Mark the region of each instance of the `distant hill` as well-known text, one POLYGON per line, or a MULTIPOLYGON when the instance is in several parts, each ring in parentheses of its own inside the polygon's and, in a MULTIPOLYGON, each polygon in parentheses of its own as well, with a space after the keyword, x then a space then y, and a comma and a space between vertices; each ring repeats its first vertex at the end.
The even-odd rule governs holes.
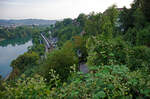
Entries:
POLYGON ((28 19, 14 20, 1 20, 0 18, 0 25, 14 25, 12 24, 19 25, 34 25, 32 24, 39 25, 46 25, 55 24, 56 20, 50 20, 36 19, 28 19))

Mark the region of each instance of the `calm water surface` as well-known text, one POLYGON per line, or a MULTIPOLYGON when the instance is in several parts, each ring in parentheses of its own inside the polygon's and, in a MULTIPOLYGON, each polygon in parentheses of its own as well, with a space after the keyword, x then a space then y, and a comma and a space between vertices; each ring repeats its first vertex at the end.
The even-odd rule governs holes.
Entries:
POLYGON ((27 48, 32 45, 32 40, 29 41, 24 44, 19 45, 15 45, 15 46, 10 44, 4 47, 5 46, 0 46, 0 74, 2 77, 6 77, 8 74, 9 76, 9 74, 12 70, 12 68, 10 66, 11 61, 17 58, 17 57, 25 52, 27 52, 27 48))

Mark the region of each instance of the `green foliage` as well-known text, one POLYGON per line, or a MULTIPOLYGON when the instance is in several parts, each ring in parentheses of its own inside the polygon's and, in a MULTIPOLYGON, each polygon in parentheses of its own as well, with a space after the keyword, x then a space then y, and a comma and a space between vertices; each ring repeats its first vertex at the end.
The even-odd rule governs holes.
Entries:
POLYGON ((33 35, 32 34, 32 32, 34 29, 30 27, 26 26, 21 26, 23 27, 9 28, 4 28, 0 29, 0 38, 11 39, 17 38, 21 38, 29 36, 33 35))
POLYGON ((52 25, 48 28, 45 29, 45 32, 51 31, 51 34, 46 33, 46 37, 47 36, 57 37, 59 41, 58 45, 62 48, 49 52, 47 58, 39 67, 33 68, 28 68, 37 65, 38 55, 44 55, 44 46, 39 44, 41 30, 36 28, 32 30, 31 28, 27 29, 26 27, 22 27, 16 28, 16 31, 20 31, 21 35, 19 34, 12 34, 15 30, 4 30, 0 29, 0 38, 11 38, 16 37, 13 35, 18 35, 17 37, 27 36, 25 31, 32 32, 33 41, 34 45, 29 49, 29 53, 22 55, 12 62, 13 70, 13 75, 21 74, 19 73, 22 72, 29 75, 26 75, 31 77, 27 78, 22 75, 17 81, 6 83, 1 82, 2 90, 0 94, 4 98, 30 98, 34 99, 38 98, 69 99, 75 98, 84 99, 99 99, 106 98, 121 99, 150 98, 150 48, 148 48, 150 45, 149 37, 150 39, 150 26, 148 22, 150 17, 149 16, 149 0, 135 0, 130 9, 124 8, 123 11, 117 10, 116 6, 112 6, 107 9, 104 13, 92 13, 88 15, 80 14, 77 19, 71 20, 73 19, 68 18, 58 22, 54 25, 52 25), (77 52, 79 49, 82 54, 81 60, 79 57, 79 63, 87 58, 87 62, 89 66, 89 72, 85 74, 78 72, 78 59, 75 52, 77 52), (33 75, 37 73, 41 74, 43 77, 39 76, 33 77, 32 76, 33 75), (81 30, 84 35, 80 36, 81 30), (67 40, 72 40, 66 43, 64 44, 67 40), (116 34, 120 33, 120 37, 116 34), (33 50, 37 53, 32 53, 33 50), (32 71, 32 75, 30 75, 32 71), (120 30, 119 32, 118 27, 120 30))
POLYGON ((104 16, 102 17, 101 28, 102 34, 106 37, 107 37, 111 38, 113 35, 113 31, 114 27, 113 29, 113 24, 112 24, 110 19, 109 16, 104 16))
POLYGON ((115 24, 118 17, 119 13, 117 9, 117 6, 115 5, 110 6, 107 10, 106 8, 106 11, 104 13, 105 15, 109 17, 112 24, 112 25, 116 25, 115 24))
POLYGON ((51 77, 51 75, 49 75, 49 73, 51 69, 55 70, 57 74, 59 74, 61 80, 63 80, 61 81, 66 80, 70 73, 70 66, 74 65, 72 64, 77 64, 78 62, 78 60, 76 56, 74 51, 73 50, 73 46, 71 42, 69 42, 65 44, 62 49, 52 51, 48 56, 48 57, 43 67, 42 65, 42 68, 44 68, 44 72, 43 73, 45 77, 48 80, 46 81, 50 81, 51 77))
POLYGON ((122 64, 126 65, 125 64, 132 70, 143 69, 145 69, 149 71, 150 67, 150 48, 149 48, 145 46, 138 46, 132 47, 128 45, 122 40, 120 39, 122 38, 109 39, 102 36, 93 37, 89 38, 87 42, 88 58, 88 64, 93 65, 103 65, 122 64))
POLYGON ((146 22, 145 17, 143 13, 140 8, 137 8, 133 14, 133 16, 135 23, 134 21, 134 26, 138 29, 144 28, 143 27, 145 23, 146 22))
POLYGON ((47 87, 45 81, 44 83, 44 78, 39 75, 35 75, 34 77, 24 78, 25 77, 24 73, 19 80, 15 83, 11 85, 7 83, 3 83, 5 87, 5 91, 2 91, 1 94, 2 94, 1 99, 7 99, 5 98, 10 99, 34 99, 41 98, 43 99, 49 96, 50 96, 50 91, 48 85, 47 87))
POLYGON ((111 65, 113 66, 95 66, 91 68, 90 69, 90 73, 84 74, 84 75, 81 73, 77 73, 76 76, 73 77, 71 82, 68 84, 64 83, 62 87, 57 89, 56 92, 55 91, 53 95, 52 93, 53 98, 57 98, 59 97, 60 99, 69 98, 91 99, 115 98, 128 98, 130 99, 135 97, 137 98, 142 96, 143 98, 150 97, 149 92, 150 94, 150 86, 149 88, 150 81, 145 80, 144 76, 140 73, 142 72, 130 72, 130 70, 125 66, 111 65))
POLYGON ((21 70, 23 70, 27 67, 26 66, 30 65, 34 65, 38 63, 39 56, 34 52, 30 52, 32 53, 24 53, 24 54, 19 56, 17 59, 12 61, 11 65, 14 69, 15 67, 21 70))
POLYGON ((135 45, 143 45, 150 46, 150 38, 149 40, 150 36, 150 25, 146 26, 146 27, 142 29, 137 32, 137 39, 136 43, 138 43, 135 45))
POLYGON ((141 68, 150 69, 150 48, 149 48, 145 46, 135 46, 137 47, 133 47, 131 51, 129 51, 129 59, 127 63, 130 69, 133 70, 140 69, 141 68))
POLYGON ((4 87, 2 83, 3 83, 3 80, 1 74, 0 77, 0 97, 2 95, 1 91, 5 90, 4 89, 4 87))
MULTIPOLYGON (((90 66, 89 71, 89 73, 85 74, 84 74, 80 72, 72 72, 72 74, 70 78, 67 83, 63 83, 63 85, 59 86, 58 85, 54 88, 50 89, 52 85, 49 83, 46 84, 44 78, 38 75, 36 75, 33 77, 25 78, 25 74, 21 75, 20 79, 15 83, 10 84, 8 83, 3 83, 4 87, 5 85, 5 90, 1 91, 0 94, 2 99, 9 98, 15 99, 18 98, 23 98, 34 99, 38 98, 57 99, 79 98, 82 99, 93 99, 114 98, 130 98, 128 99, 137 98, 150 98, 150 83, 149 78, 150 80, 150 75, 148 74, 142 73, 141 71, 137 71, 131 72, 126 66, 122 65, 114 65, 108 66, 104 65, 106 66, 90 66)), ((54 84, 60 84, 59 83, 59 76, 57 76, 56 71, 52 70, 50 70, 50 74, 52 75, 52 78, 50 82, 54 82, 54 84)))
POLYGON ((124 40, 128 42, 132 45, 134 46, 137 45, 144 45, 149 46, 150 45, 149 41, 150 43, 149 39, 150 31, 150 25, 149 24, 145 24, 148 25, 143 28, 139 27, 141 26, 137 24, 137 27, 131 28, 130 27, 124 36, 124 40), (137 28, 138 26, 138 30, 137 28))
POLYGON ((134 0, 133 5, 132 3, 132 8, 136 8, 134 9, 140 8, 144 14, 148 22, 149 21, 150 23, 150 12, 149 11, 150 7, 149 4, 150 6, 150 1, 148 0, 134 0))
POLYGON ((125 42, 119 38, 113 39, 108 39, 108 38, 101 35, 102 36, 93 37, 89 38, 87 42, 87 46, 88 54, 89 55, 88 58, 88 64, 93 65, 104 65, 121 64, 125 64, 127 59, 127 56, 128 48, 125 42))
POLYGON ((124 36, 124 40, 128 42, 132 45, 136 45, 137 35, 137 29, 135 28, 129 28, 125 35, 124 36))
POLYGON ((44 55, 45 51, 45 46, 42 44, 35 44, 27 50, 30 52, 31 51, 32 52, 33 51, 39 54, 39 56, 40 56, 44 55))
MULTIPOLYGON (((121 24, 120 28, 124 30, 124 32, 126 32, 129 28, 133 28, 134 27, 133 22, 134 24, 134 19, 132 13, 133 15, 133 10, 129 9, 128 10, 125 6, 123 9, 123 11, 121 11, 119 18, 121 19, 119 20, 121 24)), ((124 34, 125 34, 126 33, 124 33, 124 34)))
POLYGON ((102 14, 103 13, 96 13, 98 14, 92 13, 90 14, 88 20, 86 22, 85 28, 86 34, 91 35, 95 35, 102 34, 108 37, 111 37, 115 35, 115 24, 117 21, 118 16, 118 12, 115 5, 114 5, 110 7, 102 14))
POLYGON ((27 42, 32 39, 30 38, 32 37, 25 37, 23 38, 16 38, 8 40, 7 39, 2 41, 0 41, 0 46, 4 46, 3 47, 7 46, 11 44, 12 46, 25 44, 27 42))
POLYGON ((83 37, 79 36, 74 36, 73 39, 74 43, 73 41, 74 45, 74 49, 77 51, 75 52, 80 51, 81 55, 79 58, 79 62, 81 62, 86 61, 87 55, 88 57, 87 52, 86 45, 86 41, 83 37))
POLYGON ((77 17, 76 21, 77 20, 78 23, 79 21, 80 27, 84 28, 85 27, 86 19, 87 21, 87 16, 83 13, 82 13, 77 17))
POLYGON ((85 27, 85 31, 87 35, 96 35, 101 33, 101 29, 100 31, 101 27, 100 28, 101 24, 101 18, 102 14, 101 13, 95 14, 96 13, 91 13, 89 16, 88 20, 86 22, 85 27))
MULTIPOLYGON (((80 28, 78 22, 69 18, 66 19, 62 20, 64 21, 56 22, 56 23, 54 27, 51 27, 51 32, 52 32, 51 36, 53 37, 57 37, 59 41, 58 42, 58 46, 62 46, 64 43, 65 42, 68 40, 71 40, 73 36, 78 35, 79 35, 82 30, 81 27, 80 28)), ((83 21, 81 20, 83 19, 78 19, 79 22, 83 21)))
POLYGON ((10 75, 9 78, 12 79, 24 72, 26 69, 29 69, 29 67, 32 67, 38 64, 39 57, 37 53, 33 52, 28 52, 30 53, 25 53, 22 55, 21 55, 16 59, 11 62, 11 66, 13 67, 13 70, 10 75))

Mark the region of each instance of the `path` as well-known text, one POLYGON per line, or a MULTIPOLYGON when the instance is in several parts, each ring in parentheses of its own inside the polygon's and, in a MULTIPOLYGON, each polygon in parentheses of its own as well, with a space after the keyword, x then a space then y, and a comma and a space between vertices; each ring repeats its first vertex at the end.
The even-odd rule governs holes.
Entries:
POLYGON ((89 71, 88 68, 86 64, 80 64, 79 68, 81 72, 86 73, 90 72, 89 71))

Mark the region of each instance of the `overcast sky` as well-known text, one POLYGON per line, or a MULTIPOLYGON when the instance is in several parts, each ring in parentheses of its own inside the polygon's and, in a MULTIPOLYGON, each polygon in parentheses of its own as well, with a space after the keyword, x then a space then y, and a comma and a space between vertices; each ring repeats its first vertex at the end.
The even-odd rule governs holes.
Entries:
POLYGON ((133 0, 0 0, 0 19, 25 19, 29 18, 44 19, 56 19, 71 18, 75 18, 81 13, 89 14, 89 13, 93 11, 96 12, 102 12, 107 8, 113 4, 115 4, 120 8, 124 6, 128 7, 129 8, 133 0))

